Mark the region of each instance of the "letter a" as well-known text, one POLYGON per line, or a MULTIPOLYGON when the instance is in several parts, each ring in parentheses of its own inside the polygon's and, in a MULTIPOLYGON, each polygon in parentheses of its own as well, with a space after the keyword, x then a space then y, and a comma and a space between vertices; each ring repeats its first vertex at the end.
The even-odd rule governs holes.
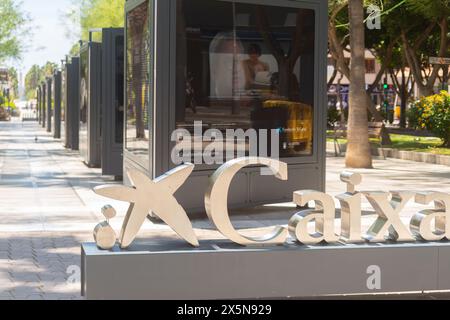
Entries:
POLYGON ((294 193, 294 202, 300 206, 305 206, 310 201, 315 201, 315 209, 302 211, 293 216, 289 222, 289 234, 302 244, 317 244, 323 241, 330 243, 334 243, 339 241, 339 236, 336 235, 334 230, 335 224, 335 207, 333 198, 327 194, 315 191, 298 191, 294 193), (308 223, 315 221, 317 235, 311 235, 308 230, 308 223))

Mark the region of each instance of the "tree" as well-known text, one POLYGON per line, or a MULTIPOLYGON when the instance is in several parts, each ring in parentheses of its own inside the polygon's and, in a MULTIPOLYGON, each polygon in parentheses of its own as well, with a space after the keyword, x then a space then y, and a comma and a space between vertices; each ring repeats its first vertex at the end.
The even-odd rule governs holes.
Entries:
MULTIPOLYGON (((68 12, 64 16, 69 23, 67 26, 68 32, 71 36, 74 36, 82 40, 87 41, 89 37, 89 30, 94 28, 117 27, 124 27, 124 12, 125 0, 73 0, 73 8, 68 12), (80 30, 81 34, 74 34, 73 30, 73 26, 76 26, 75 30, 80 30)), ((99 41, 99 35, 95 34, 94 39, 99 41)), ((74 46, 78 46, 77 42, 74 46)))
POLYGON ((262 36, 266 45, 277 62, 278 68, 279 80, 279 95, 291 99, 292 93, 293 70, 298 60, 306 50, 308 47, 312 47, 314 43, 314 39, 311 35, 307 38, 301 37, 304 26, 302 22, 309 18, 309 14, 304 10, 299 10, 296 14, 296 20, 297 22, 295 30, 293 33, 293 42, 291 47, 288 51, 284 50, 282 45, 273 35, 270 31, 269 20, 270 13, 262 6, 258 6, 256 10, 257 13, 256 18, 258 29, 262 36))
POLYGON ((10 86, 9 97, 10 101, 11 101, 15 100, 18 96, 18 87, 19 83, 17 70, 14 68, 12 67, 8 69, 9 80, 10 86))
POLYGON ((25 77, 25 92, 27 99, 32 99, 35 95, 35 90, 40 84, 43 80, 43 73, 41 68, 37 65, 33 65, 27 73, 25 77))
POLYGON ((50 77, 53 75, 54 71, 58 66, 56 63, 50 62, 49 61, 43 66, 33 65, 27 73, 25 77, 25 90, 27 98, 30 99, 34 97, 35 93, 36 87, 44 81, 46 77, 50 77))
POLYGON ((49 77, 53 76, 54 71, 58 68, 58 64, 57 64, 53 62, 47 61, 45 65, 42 67, 43 73, 43 79, 47 78, 45 77, 49 77))
MULTIPOLYGON (((346 59, 345 52, 351 49, 349 40, 350 40, 349 18, 348 11, 344 10, 349 4, 349 0, 329 0, 329 23, 328 27, 329 45, 329 52, 339 72, 350 80, 350 59, 346 59)), ((391 61, 395 45, 399 39, 398 34, 386 32, 384 27, 380 30, 370 30, 366 33, 365 37, 368 43, 365 47, 370 49, 373 54, 381 64, 381 67, 372 83, 368 84, 366 91, 366 98, 365 105, 375 122, 381 122, 384 120, 383 115, 377 109, 371 98, 373 91, 377 88, 391 61)), ((391 145, 390 135, 384 125, 381 132, 382 144, 391 145)), ((390 17, 385 17, 383 23, 388 22, 390 17)), ((386 7, 385 11, 389 12, 392 7, 386 7)))
POLYGON ((400 128, 406 128, 406 122, 407 104, 413 92, 414 86, 414 78, 410 71, 407 75, 407 65, 405 53, 401 47, 397 47, 395 52, 393 61, 389 68, 389 73, 394 83, 394 87, 397 94, 400 98, 401 102, 400 109, 400 128))
POLYGON ((25 14, 20 8, 18 3, 14 0, 0 0, 0 63, 8 59, 19 59, 24 49, 24 32, 26 29, 27 22, 29 21, 25 14))
POLYGON ((349 69, 350 77, 350 94, 349 99, 350 105, 348 125, 348 140, 346 158, 346 166, 353 168, 372 168, 372 163, 371 148, 369 140, 368 128, 367 97, 365 85, 365 32, 363 0, 349 0, 348 6, 350 29, 351 64, 349 69))
POLYGON ((404 25, 401 31, 401 37, 406 59, 414 77, 419 90, 419 96, 428 96, 433 94, 434 86, 439 76, 439 72, 442 70, 444 80, 447 81, 449 68, 438 65, 431 66, 428 62, 428 58, 432 55, 440 57, 448 57, 449 42, 448 38, 449 30, 450 0, 407 0, 408 7, 413 14, 417 18, 408 25, 404 25))

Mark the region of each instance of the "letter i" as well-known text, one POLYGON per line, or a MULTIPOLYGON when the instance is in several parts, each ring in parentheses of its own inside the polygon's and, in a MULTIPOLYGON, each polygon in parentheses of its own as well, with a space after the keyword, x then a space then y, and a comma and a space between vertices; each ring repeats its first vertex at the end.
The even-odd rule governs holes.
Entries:
POLYGON ((363 242, 361 227, 361 206, 362 198, 361 194, 355 190, 355 186, 359 185, 362 181, 362 177, 360 174, 346 171, 342 172, 340 177, 341 181, 347 184, 347 192, 336 196, 340 203, 341 207, 341 240, 348 243, 352 243, 363 242))

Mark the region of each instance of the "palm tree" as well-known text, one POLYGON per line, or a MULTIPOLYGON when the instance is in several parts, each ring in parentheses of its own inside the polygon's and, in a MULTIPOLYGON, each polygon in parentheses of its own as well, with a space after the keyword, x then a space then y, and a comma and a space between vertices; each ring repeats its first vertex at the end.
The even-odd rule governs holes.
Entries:
POLYGON ((348 124, 348 141, 346 157, 346 166, 352 168, 372 168, 372 160, 368 129, 368 115, 366 106, 365 69, 365 46, 364 13, 363 0, 349 0, 348 7, 349 12, 350 32, 351 63, 350 68, 350 93, 349 100, 350 104, 348 124))

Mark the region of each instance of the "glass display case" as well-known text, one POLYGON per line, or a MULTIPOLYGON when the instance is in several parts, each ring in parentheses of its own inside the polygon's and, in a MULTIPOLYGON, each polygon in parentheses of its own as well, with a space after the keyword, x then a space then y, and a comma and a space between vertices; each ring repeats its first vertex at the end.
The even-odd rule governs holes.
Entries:
POLYGON ((154 179, 184 161, 197 164, 194 173, 177 193, 177 200, 190 211, 203 211, 203 191, 207 186, 209 177, 220 164, 236 157, 253 155, 277 158, 289 164, 289 181, 278 181, 272 176, 261 176, 258 167, 247 167, 233 179, 229 200, 230 206, 237 207, 292 200, 292 192, 299 189, 324 190, 325 170, 327 30, 327 5, 325 1, 251 0, 234 1, 222 0, 129 0, 126 6, 126 101, 125 168, 138 168, 154 179), (222 147, 214 149, 214 162, 208 161, 204 155, 210 151, 211 142, 222 147))
POLYGON ((102 168, 102 174, 115 176, 121 178, 123 170, 123 156, 124 116, 124 28, 105 28, 92 31, 90 36, 91 40, 82 47, 80 55, 80 150, 88 165, 102 168), (93 41, 92 32, 99 33, 99 42, 93 41))
POLYGON ((80 108, 79 112, 79 149, 82 157, 86 165, 90 167, 101 167, 101 73, 101 43, 92 41, 89 41, 82 46, 80 52, 80 70, 79 85, 80 99, 79 104, 80 108))
POLYGON ((41 115, 41 91, 40 84, 36 89, 36 97, 37 101, 36 108, 38 119, 38 124, 41 124, 42 120, 41 115))
POLYGON ((119 180, 123 175, 123 154, 124 120, 124 74, 125 70, 124 65, 124 28, 109 28, 107 29, 102 29, 102 74, 101 133, 101 159, 102 174, 116 176, 119 180))
POLYGON ((153 48, 153 9, 149 1, 144 1, 129 10, 126 15, 126 96, 125 151, 138 163, 143 167, 148 169, 150 164, 150 158, 152 138, 151 125, 152 119, 151 119, 153 99, 152 94, 153 77, 151 77, 153 65, 151 61, 153 48))
POLYGON ((47 97, 46 104, 46 131, 50 133, 52 129, 52 125, 53 107, 52 83, 52 79, 51 77, 47 77, 46 82, 46 99, 47 97))
POLYGON ((41 92, 41 124, 42 128, 45 128, 46 126, 46 121, 47 115, 46 106, 47 102, 46 95, 46 85, 45 81, 43 82, 42 82, 40 86, 41 92))
POLYGON ((60 137, 62 141, 64 146, 66 147, 66 118, 65 114, 67 109, 66 104, 65 98, 66 82, 66 77, 65 66, 66 60, 62 60, 61 63, 61 72, 60 70, 61 78, 60 94, 61 96, 61 126, 60 130, 61 134, 61 137, 60 137))
POLYGON ((67 58, 63 68, 62 77, 62 100, 64 113, 63 115, 65 126, 64 143, 65 147, 74 150, 79 150, 79 113, 80 109, 79 104, 80 99, 79 92, 80 81, 79 78, 80 69, 79 62, 79 57, 70 57, 72 58, 67 58))
POLYGON ((61 71, 55 70, 52 80, 52 111, 53 119, 52 128, 53 136, 56 140, 61 138, 61 122, 62 116, 61 118, 62 113, 61 98, 61 71))
MULTIPOLYGON (((219 129, 224 137, 226 130, 278 129, 280 133, 279 154, 281 158, 305 157, 313 154, 313 140, 314 88, 311 84, 314 74, 315 10, 284 6, 231 2, 221 2, 206 0, 183 0, 177 2, 178 7, 176 15, 177 27, 176 92, 174 104, 175 110, 175 129, 182 128, 188 130, 193 141, 197 138, 193 128, 196 121, 202 121, 202 136, 208 129, 219 129)), ((237 153, 234 144, 227 144, 227 148, 232 148, 231 152, 237 153)), ((249 141, 243 141, 244 147, 248 154, 249 141)), ((191 156, 203 150, 191 150, 191 156)), ((180 144, 186 144, 185 138, 180 144)))

